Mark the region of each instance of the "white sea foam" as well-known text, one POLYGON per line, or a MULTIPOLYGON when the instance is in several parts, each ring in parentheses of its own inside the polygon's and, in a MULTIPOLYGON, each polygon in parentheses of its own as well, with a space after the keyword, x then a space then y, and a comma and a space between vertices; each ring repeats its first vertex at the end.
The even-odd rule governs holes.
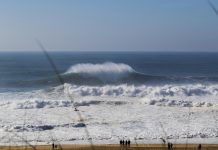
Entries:
POLYGON ((211 107, 215 105, 216 107, 217 105, 218 104, 214 104, 209 102, 204 101, 196 102, 186 100, 182 100, 168 99, 167 98, 155 99, 143 98, 142 101, 145 104, 152 105, 161 106, 176 107, 211 107))
MULTIPOLYGON (((82 86, 67 84, 65 84, 64 87, 60 86, 51 89, 28 92, 0 93, 0 97, 1 101, 0 103, 0 107, 5 107, 11 103, 13 103, 13 107, 17 109, 47 108, 66 107, 73 107, 73 101, 69 100, 68 94, 77 97, 88 97, 92 96, 97 98, 97 100, 93 99, 89 101, 82 101, 74 100, 74 105, 78 106, 93 105, 97 105, 102 102, 98 100, 102 97, 109 97, 113 98, 118 97, 137 98, 141 98, 141 103, 152 105, 163 106, 170 106, 189 107, 187 106, 196 107, 210 107, 216 105, 217 101, 216 97, 218 96, 218 85, 214 84, 209 85, 199 84, 170 84, 161 86, 161 85, 156 86, 152 85, 129 85, 125 84, 115 85, 93 86, 82 86), (12 102, 11 100, 16 100, 12 102)), ((118 104, 125 104, 125 102, 117 103, 118 104)), ((109 102, 106 103, 109 104, 109 102)))
POLYGON ((9 140, 14 135, 20 135, 13 138, 14 143, 22 143, 22 136, 28 137, 28 141, 40 141, 45 143, 51 141, 56 135, 57 141, 61 142, 78 143, 88 143, 84 129, 87 125, 91 138, 97 143, 114 143, 125 137, 138 140, 142 142, 149 141, 155 141, 160 143, 160 138, 164 138, 170 140, 177 140, 177 142, 183 142, 188 137, 198 142, 206 138, 204 142, 209 143, 211 138, 217 138, 218 129, 216 116, 218 115, 218 84, 182 84, 148 85, 129 85, 125 84, 115 85, 91 86, 82 86, 66 84, 63 86, 54 87, 49 89, 25 92, 0 93, 0 123, 1 121, 0 135, 5 137, 0 143, 7 143, 7 136, 9 140), (74 110, 74 106, 78 107, 84 119, 85 124, 80 124, 80 119, 74 110), (72 100, 66 95, 70 94, 73 98, 72 100), (166 133, 163 132, 163 128, 166 133))
POLYGON ((70 100, 25 100, 27 101, 22 101, 14 102, 14 108, 17 109, 34 109, 47 108, 64 107, 71 107, 73 106, 73 102, 70 100))
POLYGON ((94 86, 79 86, 75 85, 65 84, 65 86, 67 90, 64 92, 68 92, 68 88, 71 93, 82 96, 118 96, 139 97, 143 97, 147 96, 154 97, 161 97, 172 96, 170 97, 178 96, 182 97, 197 96, 211 96, 209 95, 217 96, 218 94, 218 85, 191 84, 170 84, 161 86, 161 85, 157 86, 147 85, 129 85, 125 84, 117 85, 94 86))
POLYGON ((126 64, 121 63, 117 63, 107 62, 106 63, 100 64, 93 64, 89 63, 83 64, 77 64, 72 66, 67 70, 65 74, 72 73, 83 74, 81 75, 88 76, 92 76, 97 77, 100 79, 109 81, 113 81, 125 76, 129 74, 128 73, 134 72, 134 69, 130 66, 126 64))
POLYGON ((12 93, 8 94, 4 93, 0 94, 1 101, 0 103, 0 107, 10 107, 14 109, 33 109, 50 108, 73 107, 107 104, 105 105, 124 105, 128 103, 125 101, 105 101, 101 98, 108 97, 109 99, 118 98, 136 98, 140 99, 139 103, 146 105, 152 105, 168 107, 208 107, 217 106, 218 85, 188 84, 172 84, 160 86, 144 85, 129 85, 125 84, 117 85, 91 86, 81 86, 68 84, 64 84, 64 88, 61 86, 45 90, 42 90, 30 92, 24 92, 12 93), (93 99, 86 100, 80 100, 79 96, 80 97, 93 97, 93 99), (78 98, 72 100, 67 96, 69 94, 73 96, 78 98))
MULTIPOLYGON (((160 138, 164 138, 172 141, 176 140, 179 144, 189 136, 189 140, 195 139, 197 143, 202 139, 196 140, 198 138, 208 139, 203 142, 209 143, 211 138, 216 138, 218 132, 216 117, 218 112, 216 107, 209 107, 205 106, 206 100, 198 105, 201 107, 190 108, 190 113, 188 107, 179 107, 184 104, 195 104, 187 100, 181 101, 171 101, 167 99, 157 100, 153 103, 141 103, 141 98, 131 97, 75 97, 75 101, 79 104, 78 108, 84 119, 85 124, 81 124, 77 115, 73 108, 69 105, 63 108, 60 104, 56 105, 59 100, 44 100, 45 105, 38 107, 33 103, 40 103, 35 99, 29 101, 32 106, 27 109, 29 107, 24 106, 17 108, 11 106, 18 104, 15 100, 0 107, 1 110, 0 115, 1 124, 0 133, 5 138, 0 139, 0 143, 7 143, 9 139, 15 143, 23 143, 22 137, 27 137, 28 142, 39 141, 46 143, 52 141, 53 138, 58 142, 81 143, 88 143, 84 129, 87 125, 91 137, 95 143, 116 143, 124 137, 129 138, 133 141, 135 139, 140 143, 147 142, 159 143, 161 142, 160 138), (125 102, 124 104, 116 105, 115 102, 125 102), (157 107, 158 103, 165 107, 157 107), (112 107, 110 102, 114 102, 112 107), (55 106, 51 108, 49 105, 55 106), (32 108, 33 105, 36 108, 32 108)), ((26 104, 27 100, 20 103, 26 104)))

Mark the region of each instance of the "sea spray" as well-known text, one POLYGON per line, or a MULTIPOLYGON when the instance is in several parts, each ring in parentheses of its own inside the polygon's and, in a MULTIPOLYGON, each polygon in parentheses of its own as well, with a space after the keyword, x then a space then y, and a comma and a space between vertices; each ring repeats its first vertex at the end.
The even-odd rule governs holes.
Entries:
POLYGON ((114 81, 126 76, 130 73, 135 72, 133 68, 130 66, 122 63, 118 63, 106 62, 102 64, 93 64, 89 63, 85 64, 77 64, 72 66, 67 70, 65 74, 74 73, 81 74, 85 76, 92 76, 97 77, 102 80, 105 81, 114 81))

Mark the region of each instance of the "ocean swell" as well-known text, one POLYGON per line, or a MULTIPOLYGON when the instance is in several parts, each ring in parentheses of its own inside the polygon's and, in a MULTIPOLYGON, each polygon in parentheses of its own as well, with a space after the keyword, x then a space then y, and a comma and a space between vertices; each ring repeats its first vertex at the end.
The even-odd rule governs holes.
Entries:
MULTIPOLYGON (((72 66, 66 71, 60 75, 65 83, 81 86, 94 86, 117 85, 126 84, 138 86, 139 85, 149 84, 152 85, 158 85, 179 84, 190 84, 203 83, 208 84, 206 83, 218 84, 218 77, 197 77, 191 76, 187 77, 173 76, 155 75, 151 75, 139 72, 134 69, 129 65, 121 63, 105 62, 106 63, 98 64, 85 63, 81 64, 76 64, 72 66)), ((4 91, 5 87, 20 89, 41 89, 49 87, 55 87, 61 84, 57 78, 57 76, 48 76, 50 77, 40 79, 28 80, 25 79, 16 81, 7 81, 7 85, 3 85, 3 89, 1 90, 1 84, 0 87, 0 91, 4 91)), ((194 89, 195 91, 187 91, 187 93, 200 93, 203 91, 196 91, 198 89, 194 89)))

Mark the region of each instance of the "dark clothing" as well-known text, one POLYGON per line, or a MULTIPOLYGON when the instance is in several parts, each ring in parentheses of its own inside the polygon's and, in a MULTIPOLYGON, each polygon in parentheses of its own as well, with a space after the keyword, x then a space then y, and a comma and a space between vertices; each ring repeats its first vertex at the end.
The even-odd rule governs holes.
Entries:
POLYGON ((130 140, 128 140, 128 145, 130 145, 130 140))
POLYGON ((201 146, 202 147, 200 143, 198 146, 198 150, 201 150, 201 146))
POLYGON ((172 149, 171 148, 171 144, 169 142, 168 144, 168 150, 172 149))
POLYGON ((121 141, 123 140, 120 140, 120 144, 121 146, 123 142, 121 141))

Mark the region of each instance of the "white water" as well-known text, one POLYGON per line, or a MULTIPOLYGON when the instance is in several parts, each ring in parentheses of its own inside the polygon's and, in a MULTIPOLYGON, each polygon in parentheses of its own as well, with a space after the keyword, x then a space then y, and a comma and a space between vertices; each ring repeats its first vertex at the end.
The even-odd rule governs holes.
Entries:
POLYGON ((86 124, 94 143, 116 143, 124 137, 134 140, 136 138, 139 143, 152 142, 157 143, 161 143, 160 138, 164 138, 175 142, 182 143, 186 142, 186 138, 189 137, 189 141, 196 143, 200 142, 209 143, 214 143, 218 133, 217 117, 218 113, 218 85, 214 84, 170 84, 161 86, 153 85, 128 85, 124 84, 120 85, 90 86, 81 86, 65 84, 64 88, 61 86, 45 90, 41 90, 28 92, 0 93, 0 121, 1 125, 0 134, 0 143, 6 144, 10 141, 14 144, 23 144, 22 137, 35 144, 39 142, 44 143, 51 142, 52 139, 63 143, 88 143, 84 129, 84 125, 80 123, 77 113, 74 110, 74 106, 77 106, 85 120, 86 124), (67 96, 68 93, 73 94, 74 100, 70 100, 67 96))
POLYGON ((107 63, 99 64, 88 64, 90 63, 84 64, 77 64, 72 66, 67 70, 65 74, 74 73, 80 74, 86 76, 90 76, 97 77, 102 80, 110 81, 114 81, 122 77, 124 77, 128 75, 130 73, 135 72, 133 68, 130 66, 122 63, 118 63, 106 62, 107 63))
POLYGON ((65 84, 66 89, 70 88, 71 92, 77 95, 84 96, 118 96, 139 97, 146 97, 144 96, 155 97, 176 96, 184 97, 185 96, 207 96, 211 95, 216 96, 218 95, 218 85, 216 84, 176 84, 156 85, 126 85, 128 84, 114 85, 94 86, 75 86, 77 85, 72 86, 68 84, 65 84))

